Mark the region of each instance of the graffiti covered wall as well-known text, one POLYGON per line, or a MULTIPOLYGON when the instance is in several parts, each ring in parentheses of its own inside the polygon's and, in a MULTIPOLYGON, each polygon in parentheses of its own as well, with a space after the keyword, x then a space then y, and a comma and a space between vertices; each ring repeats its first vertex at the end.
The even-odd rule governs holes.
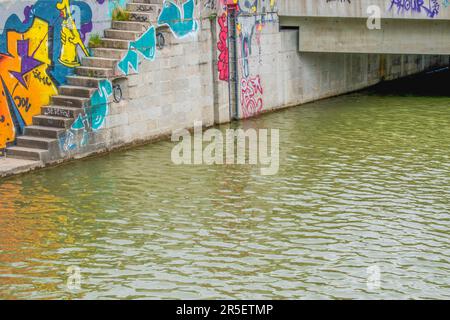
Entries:
MULTIPOLYGON (((194 0, 183 0, 179 1, 169 0, 160 0, 162 7, 156 22, 151 22, 147 30, 134 41, 129 41, 127 50, 123 57, 118 60, 116 68, 118 76, 126 76, 132 82, 134 78, 145 77, 149 69, 157 70, 152 68, 152 64, 157 58, 157 36, 156 28, 166 26, 174 38, 195 43, 199 42, 193 37, 197 34, 199 27, 199 21, 194 15, 196 11, 196 6, 194 0), (142 71, 140 66, 145 62, 145 66, 142 71)), ((84 108, 82 113, 78 117, 69 129, 59 137, 59 145, 61 153, 64 157, 68 157, 87 152, 92 148, 92 144, 96 141, 102 140, 101 136, 96 135, 100 129, 111 129, 106 125, 111 106, 110 99, 113 93, 113 85, 111 80, 103 80, 100 84, 98 89, 91 98, 90 106, 84 108)), ((145 92, 151 92, 151 85, 141 89, 145 92)), ((114 0, 114 6, 122 5, 120 1, 114 0)), ((151 108, 150 103, 144 103, 146 107, 151 108)))
MULTIPOLYGON (((363 88, 381 80, 379 55, 359 55, 313 54, 300 56, 298 50, 298 31, 289 30, 279 31, 277 0, 237 0, 235 47, 231 51, 229 35, 231 28, 226 0, 161 0, 161 12, 149 28, 123 48, 123 55, 116 58, 115 71, 119 79, 101 81, 91 98, 89 106, 82 109, 71 126, 58 137, 58 148, 64 158, 79 157, 95 152, 110 150, 117 146, 152 139, 182 128, 190 128, 195 121, 201 121, 206 125, 230 121, 231 82, 237 70, 236 94, 238 118, 248 118, 270 110, 298 104, 363 88), (124 94, 121 102, 112 102, 117 83, 123 86, 124 94), (166 42, 162 47, 158 42, 160 33, 164 34, 166 42)), ((110 9, 121 1, 95 0, 82 1, 70 0, 38 0, 18 3, 9 1, 1 13, 0 50, 0 141, 3 147, 12 142, 25 126, 31 123, 34 114, 40 114, 40 108, 48 103, 65 79, 89 52, 87 44, 91 35, 110 27, 110 9)), ((402 60, 388 68, 385 75, 397 78, 406 74, 402 60)), ((410 73, 418 72, 428 65, 424 62, 419 69, 418 64, 412 65, 410 73)), ((47 115, 58 116, 59 112, 47 115)))
POLYGON ((16 136, 22 134, 25 125, 31 125, 33 116, 40 114, 41 108, 49 103, 51 96, 58 94, 58 86, 65 83, 66 76, 72 74, 75 67, 80 65, 81 58, 90 54, 87 46, 90 36, 95 33, 100 35, 104 29, 110 26, 110 20, 108 10, 103 9, 110 4, 108 0, 90 0, 86 1, 68 0, 48 0, 26 1, 2 0, 0 4, 0 89, 2 93, 0 97, 0 150, 14 142, 16 136))
MULTIPOLYGON (((276 25, 278 22, 277 7, 277 0, 236 0, 236 24, 238 41, 237 44, 237 54, 239 82, 239 107, 237 111, 237 117, 242 118, 246 118, 254 116, 263 111, 264 107, 264 89, 259 70, 262 65, 262 59, 261 36, 264 29, 268 24, 276 25)), ((229 29, 228 25, 229 21, 228 17, 232 13, 230 5, 230 1, 221 0, 216 3, 218 16, 218 44, 217 42, 218 55, 217 70, 219 74, 219 80, 224 81, 229 81, 230 64, 230 54, 228 46, 229 29)))

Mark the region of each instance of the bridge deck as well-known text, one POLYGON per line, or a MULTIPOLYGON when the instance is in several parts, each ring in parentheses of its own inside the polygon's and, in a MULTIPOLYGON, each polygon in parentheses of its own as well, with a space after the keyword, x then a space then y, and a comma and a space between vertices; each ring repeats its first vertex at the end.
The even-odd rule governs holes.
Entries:
POLYGON ((450 5, 446 7, 446 0, 309 0, 279 0, 280 25, 285 26, 299 27, 299 52, 360 53, 450 55, 450 5), (379 6, 380 28, 367 27, 368 17, 367 8, 374 4, 379 6), (406 6, 405 3, 412 3, 412 6, 406 6))
POLYGON ((379 7, 382 18, 399 19, 421 19, 450 20, 450 1, 446 0, 278 0, 279 12, 280 16, 293 17, 331 17, 354 18, 367 18, 368 14, 367 10, 371 6, 375 5, 379 7))

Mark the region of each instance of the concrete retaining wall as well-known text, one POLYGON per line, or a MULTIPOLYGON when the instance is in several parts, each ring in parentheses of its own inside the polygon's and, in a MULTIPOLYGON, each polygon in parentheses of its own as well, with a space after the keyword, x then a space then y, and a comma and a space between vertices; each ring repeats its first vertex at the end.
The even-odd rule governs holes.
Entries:
POLYGON ((374 6, 380 9, 381 17, 385 19, 423 19, 446 20, 450 20, 450 12, 449 3, 445 0, 371 0, 297 0, 277 0, 278 6, 281 16, 306 17, 329 17, 352 18, 368 18, 369 12, 373 12, 374 6))
POLYGON ((242 50, 243 42, 240 36, 238 43, 240 80, 246 78, 243 71, 245 63, 249 65, 248 79, 258 79, 263 93, 258 93, 255 87, 247 88, 240 83, 239 91, 241 95, 241 117, 247 114, 254 115, 250 112, 242 112, 244 106, 242 102, 249 93, 257 93, 248 99, 251 106, 262 100, 262 108, 257 113, 304 103, 361 89, 375 84, 383 80, 391 80, 417 73, 436 67, 448 65, 449 60, 448 56, 416 55, 347 54, 343 53, 302 53, 298 52, 299 38, 299 31, 290 29, 281 30, 277 18, 271 14, 267 17, 258 17, 250 22, 256 22, 251 42, 251 52, 247 60, 243 58, 243 54, 247 50, 242 50), (263 21, 258 28, 258 21, 263 21), (258 35, 257 29, 261 30, 258 35))
MULTIPOLYGON (((157 52, 154 61, 140 59, 139 72, 113 81, 114 85, 120 84, 123 91, 123 99, 120 103, 113 102, 111 97, 104 123, 98 131, 79 131, 76 135, 72 129, 60 136, 59 152, 62 159, 77 158, 170 134, 174 130, 193 127, 195 121, 201 121, 206 126, 230 121, 230 89, 234 84, 227 79, 232 66, 225 57, 230 43, 222 39, 227 26, 220 19, 226 15, 222 0, 213 1, 203 0, 196 3, 195 17, 198 27, 186 36, 178 37, 169 32, 165 32, 166 46, 157 52), (73 148, 65 148, 69 139, 73 148)), ((298 53, 298 30, 281 30, 276 9, 276 2, 259 0, 257 10, 245 7, 243 1, 237 18, 238 30, 236 41, 238 81, 236 89, 231 92, 237 99, 237 118, 247 118, 265 112, 350 92, 375 84, 383 79, 395 79, 434 67, 448 64, 448 57, 363 54, 298 53)))
MULTIPOLYGON (((177 39, 171 35, 166 35, 166 47, 157 51, 155 61, 142 61, 138 73, 118 81, 124 90, 124 100, 118 104, 113 102, 103 128, 99 132, 91 133, 86 146, 64 153, 65 158, 80 157, 90 153, 102 151, 171 134, 174 130, 193 127, 195 121, 201 121, 206 126, 229 121, 229 82, 220 78, 220 53, 219 47, 221 27, 216 18, 211 20, 211 14, 218 12, 218 19, 223 13, 223 9, 197 6, 196 14, 199 24, 198 31, 182 39, 177 39)), ((238 17, 240 33, 237 42, 239 82, 238 87, 238 118, 247 118, 266 112, 354 91, 376 84, 383 79, 392 80, 448 63, 448 57, 416 55, 336 54, 298 53, 298 30, 280 30, 277 14, 263 14, 259 12, 252 16, 238 17), (244 49, 245 45, 251 45, 251 50, 244 49)))

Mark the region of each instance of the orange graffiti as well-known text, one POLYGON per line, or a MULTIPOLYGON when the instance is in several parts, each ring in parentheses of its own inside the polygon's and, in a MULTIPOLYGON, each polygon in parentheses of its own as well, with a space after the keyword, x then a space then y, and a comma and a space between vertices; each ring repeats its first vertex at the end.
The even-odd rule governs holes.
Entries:
POLYGON ((33 23, 29 30, 24 33, 20 33, 13 31, 7 31, 7 49, 8 54, 0 54, 0 149, 4 149, 8 143, 13 142, 24 125, 31 125, 33 116, 40 114, 42 106, 48 105, 51 97, 57 94, 57 89, 47 71, 51 63, 48 50, 48 35, 49 27, 47 22, 36 17, 33 23))

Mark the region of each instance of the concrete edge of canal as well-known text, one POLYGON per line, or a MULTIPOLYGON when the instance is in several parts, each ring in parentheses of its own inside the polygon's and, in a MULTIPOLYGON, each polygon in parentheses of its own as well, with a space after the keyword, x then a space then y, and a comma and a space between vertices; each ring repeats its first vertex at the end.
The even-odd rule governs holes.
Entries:
MULTIPOLYGON (((285 28, 281 25, 277 10, 255 12, 252 17, 228 14, 221 9, 197 9, 194 18, 197 24, 187 35, 180 36, 173 30, 157 29, 164 41, 155 47, 154 56, 138 60, 134 71, 119 75, 120 64, 111 64, 123 56, 106 57, 102 55, 125 52, 131 42, 123 39, 119 41, 121 48, 95 48, 92 58, 81 60, 109 65, 82 66, 75 70, 75 75, 67 77, 68 85, 59 86, 59 95, 47 97, 52 105, 39 107, 39 114, 27 117, 33 121, 15 132, 24 133, 5 142, 7 159, 0 162, 0 176, 4 177, 137 145, 151 142, 169 136, 173 131, 192 128, 196 122, 200 122, 206 127, 230 122, 235 119, 247 119, 265 113, 357 91, 377 84, 384 80, 398 79, 436 68, 448 66, 449 56, 401 54, 326 53, 299 52, 299 28, 285 28), (94 74, 101 69, 108 74, 94 74), (232 25, 241 27, 237 32, 232 25)), ((136 26, 130 22, 125 22, 122 27, 136 26)), ((155 30, 149 27, 144 34, 155 30)), ((113 20, 108 27, 117 25, 113 20)))
MULTIPOLYGON (((424 90, 423 94, 435 94, 435 91, 444 92, 443 87, 447 83, 450 76, 449 68, 445 67, 422 72, 399 79, 385 81, 381 81, 369 87, 353 91, 343 94, 333 95, 305 102, 300 105, 298 104, 288 105, 283 108, 262 111, 261 113, 253 117, 263 116, 275 112, 280 112, 289 108, 299 107, 322 100, 331 99, 340 96, 368 90, 369 91, 375 91, 384 94, 398 93, 405 94, 419 93, 424 90), (431 85, 424 88, 419 87, 424 83, 428 83, 431 85)), ((0 157, 0 179, 27 173, 38 170, 66 164, 74 161, 102 156, 112 152, 127 150, 157 142, 170 140, 170 133, 166 133, 143 140, 138 140, 125 144, 118 145, 108 148, 84 154, 79 154, 69 159, 64 159, 45 163, 41 161, 36 161, 16 158, 0 157)), ((185 128, 190 131, 193 131, 194 127, 185 128)), ((204 126, 205 129, 214 125, 204 126)))

